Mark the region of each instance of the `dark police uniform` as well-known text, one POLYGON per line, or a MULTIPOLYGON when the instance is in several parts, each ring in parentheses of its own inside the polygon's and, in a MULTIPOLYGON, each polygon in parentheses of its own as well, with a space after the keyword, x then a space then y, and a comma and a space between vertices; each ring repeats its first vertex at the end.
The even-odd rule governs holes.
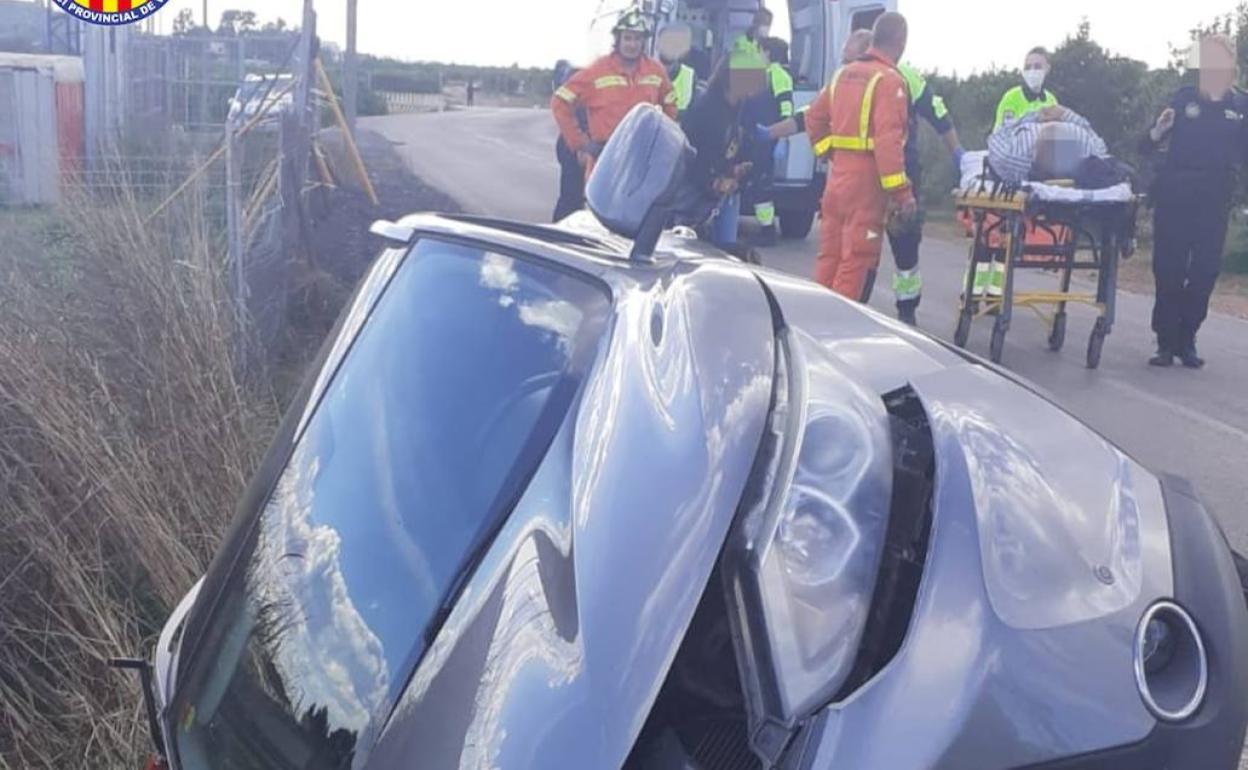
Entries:
POLYGON ((1219 101, 1210 101, 1191 85, 1179 90, 1169 105, 1175 112, 1175 125, 1159 144, 1146 135, 1140 147, 1148 155, 1168 143, 1153 186, 1154 216, 1154 273, 1156 284, 1156 300, 1152 320, 1160 351, 1195 359, 1195 336, 1207 315, 1209 300, 1220 271, 1235 178, 1235 166, 1244 160, 1248 147, 1248 96, 1235 88, 1219 101))

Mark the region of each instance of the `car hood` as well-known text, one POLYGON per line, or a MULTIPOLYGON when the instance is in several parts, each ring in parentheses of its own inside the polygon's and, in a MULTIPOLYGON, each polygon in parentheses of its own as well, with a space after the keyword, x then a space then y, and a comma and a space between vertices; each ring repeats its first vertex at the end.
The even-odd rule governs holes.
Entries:
POLYGON ((788 324, 818 340, 845 373, 882 395, 904 387, 914 390, 928 416, 936 460, 929 555, 905 640, 895 658, 869 682, 819 715, 813 728, 812 767, 983 768, 1023 766, 1142 740, 1157 723, 1141 703, 1134 680, 1131 640, 1143 611, 1154 601, 1174 594, 1166 511, 1159 479, 1023 380, 809 283, 761 270, 788 324))

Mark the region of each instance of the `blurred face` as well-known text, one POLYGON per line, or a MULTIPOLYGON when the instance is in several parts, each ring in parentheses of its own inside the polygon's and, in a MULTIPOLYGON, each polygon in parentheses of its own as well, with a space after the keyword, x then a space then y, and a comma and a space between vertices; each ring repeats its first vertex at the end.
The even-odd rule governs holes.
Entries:
POLYGON ((645 37, 642 33, 634 31, 621 31, 618 36, 617 51, 621 58, 627 61, 634 61, 640 58, 642 55, 644 47, 645 37))
POLYGON ((766 87, 766 78, 765 71, 760 69, 734 69, 729 72, 729 77, 727 99, 729 103, 734 106, 743 102, 761 92, 766 87))
POLYGON ((1221 98, 1237 81, 1237 59, 1235 51, 1226 38, 1205 38, 1198 43, 1200 91, 1212 97, 1221 98))
POLYGON ((691 51, 692 33, 688 27, 676 26, 670 26, 665 28, 660 32, 656 42, 656 49, 662 61, 667 64, 671 64, 681 61, 691 51))

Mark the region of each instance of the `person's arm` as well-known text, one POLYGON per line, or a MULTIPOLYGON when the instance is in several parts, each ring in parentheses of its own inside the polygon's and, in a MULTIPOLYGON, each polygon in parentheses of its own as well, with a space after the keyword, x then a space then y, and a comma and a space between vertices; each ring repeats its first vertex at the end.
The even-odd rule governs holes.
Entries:
POLYGON ((665 70, 660 67, 661 84, 659 90, 659 94, 662 108, 667 117, 673 120, 677 120, 679 116, 678 103, 678 95, 665 70))
POLYGON ((794 114, 793 79, 786 69, 776 67, 772 75, 772 84, 773 92, 779 106, 780 115, 782 119, 792 118, 794 114))
MULTIPOLYGON (((993 127, 994 132, 1000 129, 1004 124, 1007 118, 1007 112, 1010 108, 1014 91, 1012 89, 1004 94, 998 104, 996 111, 995 121, 993 127)), ((1019 116, 1010 114, 1008 117, 1013 118, 1018 118, 1019 116)))
POLYGON ((916 204, 911 184, 905 170, 905 155, 909 118, 909 96, 900 75, 894 75, 886 82, 879 85, 872 109, 875 145, 873 150, 881 186, 906 217, 911 215, 916 204))
POLYGON ((816 154, 820 154, 820 144, 831 135, 831 102, 833 90, 836 82, 834 79, 833 84, 818 94, 803 117, 804 129, 816 154))
POLYGON ((1142 156, 1152 155, 1172 133, 1175 123, 1177 114, 1176 110, 1181 100, 1180 95, 1176 94, 1162 111, 1148 131, 1142 136, 1138 146, 1138 150, 1142 156))
POLYGON ((924 89, 918 100, 913 103, 913 107, 921 118, 930 125, 941 138, 951 156, 956 158, 960 157, 963 151, 959 138, 946 105, 941 97, 932 94, 932 89, 929 87, 924 89))
POLYGON ((566 81, 563 85, 556 89, 551 101, 551 110, 565 142, 574 153, 579 153, 587 148, 591 141, 590 137, 582 130, 576 116, 576 110, 591 86, 589 69, 582 69, 566 81))

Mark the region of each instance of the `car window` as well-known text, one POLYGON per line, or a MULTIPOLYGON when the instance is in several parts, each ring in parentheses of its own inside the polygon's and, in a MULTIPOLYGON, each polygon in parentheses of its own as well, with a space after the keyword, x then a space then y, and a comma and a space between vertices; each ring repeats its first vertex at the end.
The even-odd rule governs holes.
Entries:
POLYGON ((581 277, 525 259, 437 241, 421 241, 404 260, 327 387, 258 521, 239 574, 232 578, 201 648, 212 658, 192 663, 190 679, 174 706, 174 733, 182 766, 188 768, 349 767, 386 715, 436 628, 439 613, 471 559, 519 497, 565 417, 606 325, 608 298, 600 288, 581 277))

